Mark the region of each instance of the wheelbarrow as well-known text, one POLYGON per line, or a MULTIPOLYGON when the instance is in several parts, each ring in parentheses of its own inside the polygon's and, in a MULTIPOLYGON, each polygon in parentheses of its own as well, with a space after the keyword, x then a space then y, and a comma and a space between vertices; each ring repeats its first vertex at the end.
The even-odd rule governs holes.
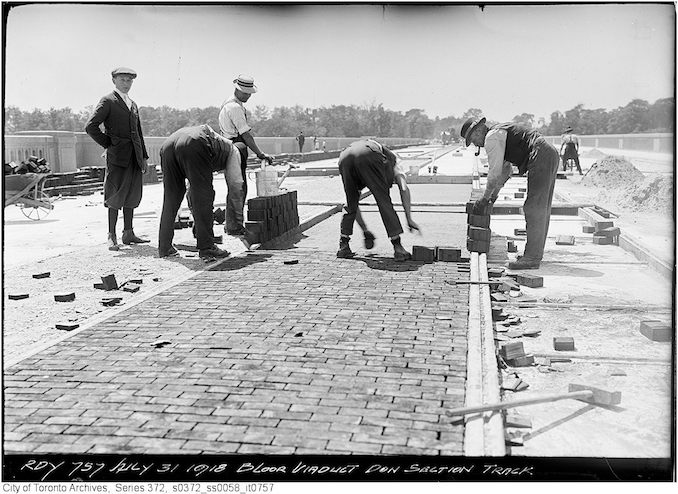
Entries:
POLYGON ((37 221, 47 216, 54 207, 49 196, 44 191, 44 186, 46 179, 52 174, 46 173, 25 173, 27 174, 9 175, 5 175, 4 207, 14 204, 21 208, 22 213, 28 218, 37 221))

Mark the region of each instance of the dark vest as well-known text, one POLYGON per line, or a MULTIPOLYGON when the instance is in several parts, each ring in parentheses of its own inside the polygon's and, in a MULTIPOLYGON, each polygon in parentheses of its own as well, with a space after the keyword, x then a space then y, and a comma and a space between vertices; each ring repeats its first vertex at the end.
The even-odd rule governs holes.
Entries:
POLYGON ((507 139, 504 160, 515 164, 518 168, 520 174, 523 175, 527 170, 528 161, 535 150, 536 141, 543 137, 539 133, 521 124, 509 123, 502 123, 494 126, 490 129, 499 129, 507 131, 507 139))

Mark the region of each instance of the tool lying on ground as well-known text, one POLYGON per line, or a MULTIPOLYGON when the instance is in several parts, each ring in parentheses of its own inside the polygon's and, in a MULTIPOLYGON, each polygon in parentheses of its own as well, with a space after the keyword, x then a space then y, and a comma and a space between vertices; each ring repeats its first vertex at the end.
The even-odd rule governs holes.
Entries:
POLYGON ((575 399, 587 402, 592 404, 605 406, 616 405, 621 402, 621 392, 617 391, 611 392, 589 386, 578 384, 570 384, 568 393, 544 395, 499 403, 457 408, 445 412, 449 416, 461 416, 473 413, 489 411, 502 410, 522 406, 534 404, 552 402, 567 399, 575 399))
POLYGON ((453 285, 467 284, 488 285, 498 285, 502 283, 502 281, 501 280, 479 281, 461 280, 463 281, 455 280, 446 280, 446 283, 453 285))

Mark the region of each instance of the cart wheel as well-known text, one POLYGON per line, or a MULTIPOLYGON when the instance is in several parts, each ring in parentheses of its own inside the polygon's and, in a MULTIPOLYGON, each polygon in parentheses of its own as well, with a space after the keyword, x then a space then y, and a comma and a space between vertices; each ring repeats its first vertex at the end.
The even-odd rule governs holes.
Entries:
POLYGON ((39 192, 38 200, 42 203, 40 206, 30 206, 23 204, 20 205, 22 213, 28 218, 32 220, 37 221, 41 219, 46 217, 50 213, 54 206, 51 203, 51 199, 45 192, 39 192))

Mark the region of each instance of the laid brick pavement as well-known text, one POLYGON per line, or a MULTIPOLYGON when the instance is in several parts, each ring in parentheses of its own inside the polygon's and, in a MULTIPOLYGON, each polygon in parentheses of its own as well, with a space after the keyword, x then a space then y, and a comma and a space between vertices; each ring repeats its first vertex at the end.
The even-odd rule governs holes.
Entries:
POLYGON ((205 272, 5 370, 5 450, 8 454, 21 452, 84 453, 399 454, 460 455, 463 429, 445 418, 444 409, 463 404, 465 382, 467 289, 446 284, 447 278, 466 279, 469 275, 455 263, 397 264, 389 259, 337 260, 330 251, 298 250, 255 251, 205 272), (161 349, 151 345, 160 339, 172 342, 161 349), (283 261, 299 258, 299 265, 283 265, 283 261))

